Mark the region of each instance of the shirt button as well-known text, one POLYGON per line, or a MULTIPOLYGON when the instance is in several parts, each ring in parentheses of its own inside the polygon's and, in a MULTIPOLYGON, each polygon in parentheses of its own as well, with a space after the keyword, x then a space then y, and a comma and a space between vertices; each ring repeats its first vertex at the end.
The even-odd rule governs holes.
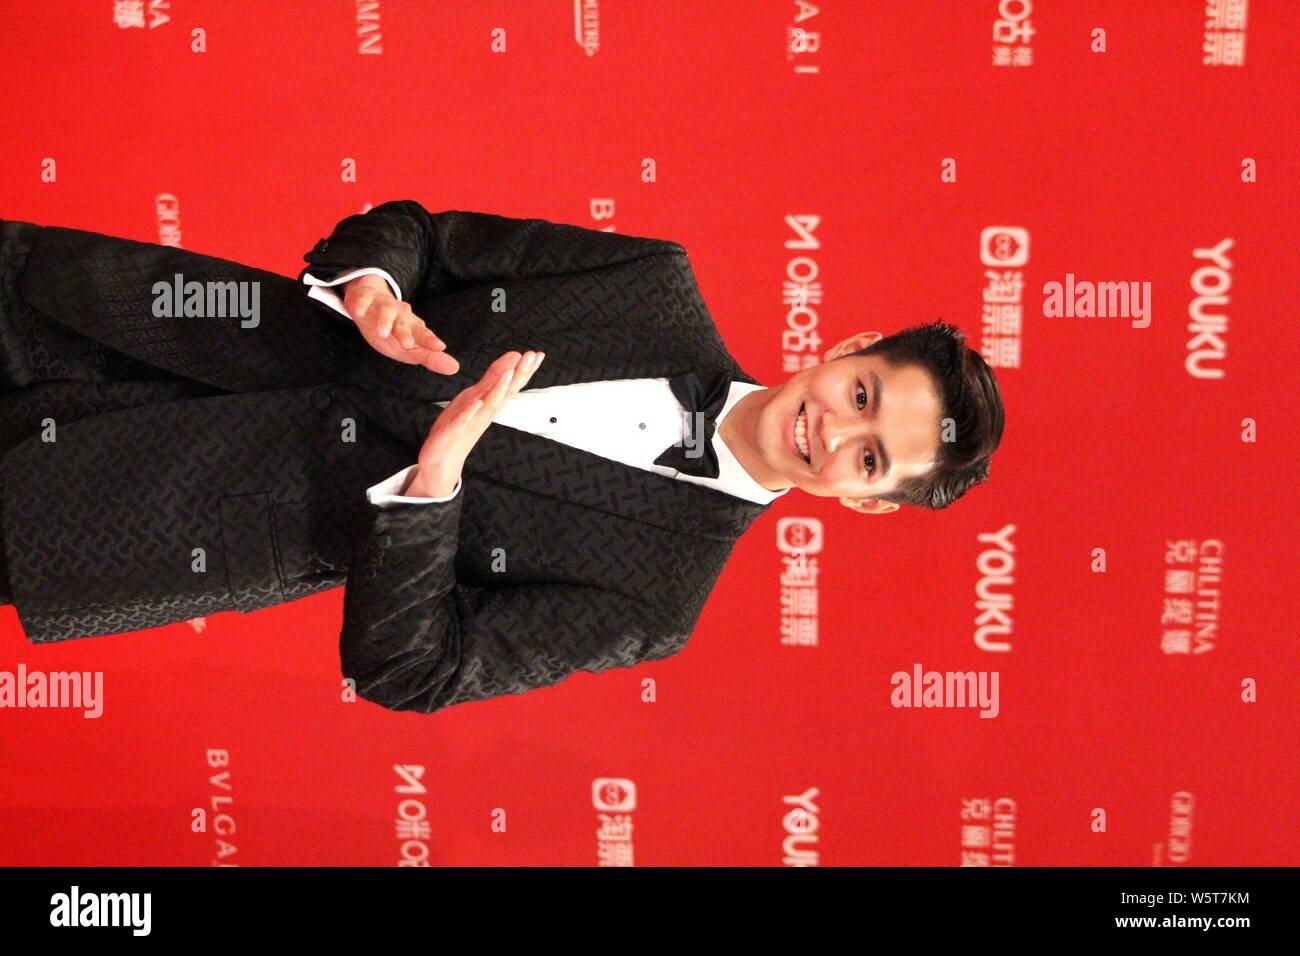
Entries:
POLYGON ((332 401, 332 396, 327 388, 322 388, 315 390, 312 394, 311 399, 313 403, 317 408, 322 409, 328 408, 332 401))
POLYGON ((639 428, 643 430, 647 427, 645 423, 639 423, 639 428))
POLYGON ((556 423, 557 422, 557 418, 553 416, 548 420, 552 423, 556 423))

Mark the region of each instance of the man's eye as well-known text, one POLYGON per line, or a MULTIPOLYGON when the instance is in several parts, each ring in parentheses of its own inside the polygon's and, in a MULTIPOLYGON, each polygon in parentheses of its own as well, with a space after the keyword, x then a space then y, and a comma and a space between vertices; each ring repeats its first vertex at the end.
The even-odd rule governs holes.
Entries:
POLYGON ((861 400, 859 404, 859 409, 864 408, 866 404, 867 396, 866 389, 860 381, 858 383, 857 394, 861 396, 861 400))
POLYGON ((864 464, 865 464, 868 476, 870 476, 874 470, 875 463, 874 454, 868 450, 864 457, 864 464))

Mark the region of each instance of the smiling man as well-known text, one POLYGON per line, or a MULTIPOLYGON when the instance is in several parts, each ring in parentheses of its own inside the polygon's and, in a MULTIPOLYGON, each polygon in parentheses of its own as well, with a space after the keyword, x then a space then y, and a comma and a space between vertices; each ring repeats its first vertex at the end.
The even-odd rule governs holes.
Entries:
POLYGON ((825 352, 826 363, 801 371, 780 386, 749 393, 720 425, 721 436, 747 471, 767 488, 794 487, 816 496, 837 497, 846 507, 867 514, 895 512, 901 503, 943 509, 972 486, 987 479, 989 460, 1000 441, 1005 420, 1000 394, 991 370, 978 354, 962 344, 962 334, 949 324, 936 323, 884 337, 878 332, 856 334, 825 352))
POLYGON ((873 515, 897 510, 900 504, 942 509, 985 478, 1004 425, 993 373, 954 327, 938 322, 892 335, 858 332, 826 352, 824 361, 769 389, 744 372, 729 352, 703 301, 684 247, 674 242, 478 212, 436 212, 404 199, 344 219, 308 253, 298 281, 210 256, 73 229, 0 222, 0 530, 0 599, 13 602, 30 640, 40 643, 136 630, 231 610, 249 612, 345 584, 339 650, 343 673, 355 695, 390 709, 423 712, 553 685, 578 671, 598 672, 671 656, 683 649, 736 542, 773 501, 795 488, 873 515), (256 284, 262 309, 254 327, 234 315, 180 316, 152 308, 155 283, 185 281, 256 284))

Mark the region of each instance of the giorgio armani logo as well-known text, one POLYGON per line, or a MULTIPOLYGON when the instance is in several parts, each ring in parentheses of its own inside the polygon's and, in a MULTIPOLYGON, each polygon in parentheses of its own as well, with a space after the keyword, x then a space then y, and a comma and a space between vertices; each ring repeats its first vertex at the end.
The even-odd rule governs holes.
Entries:
POLYGON ((182 237, 179 208, 179 200, 175 195, 168 193, 157 195, 155 202, 155 208, 159 238, 159 244, 178 248, 182 246, 182 237))
POLYGON ((792 64, 793 72, 800 74, 816 74, 820 72, 820 66, 816 57, 821 48, 821 31, 815 28, 820 22, 815 19, 821 12, 816 5, 805 3, 796 3, 793 10, 794 23, 787 25, 786 58, 792 64))

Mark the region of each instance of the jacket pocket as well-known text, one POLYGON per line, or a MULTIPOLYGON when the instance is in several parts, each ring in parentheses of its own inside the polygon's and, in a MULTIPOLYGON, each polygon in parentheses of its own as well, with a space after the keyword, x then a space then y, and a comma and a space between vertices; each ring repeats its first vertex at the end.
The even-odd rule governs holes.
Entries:
POLYGON ((287 598, 280 563, 272 516, 271 492, 224 496, 219 499, 219 508, 225 572, 231 601, 236 609, 245 613, 284 602, 287 598))

